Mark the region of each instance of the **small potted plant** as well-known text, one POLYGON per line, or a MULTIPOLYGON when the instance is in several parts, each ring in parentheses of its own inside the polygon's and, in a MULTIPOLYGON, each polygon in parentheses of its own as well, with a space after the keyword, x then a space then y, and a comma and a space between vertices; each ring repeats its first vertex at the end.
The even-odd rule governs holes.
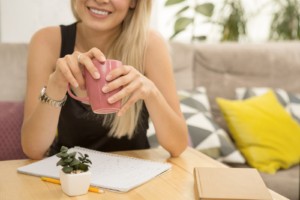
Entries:
POLYGON ((82 195, 87 193, 90 185, 91 176, 91 172, 89 170, 90 164, 92 164, 93 163, 89 160, 89 156, 86 154, 83 155, 82 153, 78 152, 79 156, 77 160, 76 156, 77 152, 74 152, 68 153, 68 148, 64 146, 62 146, 59 153, 55 155, 61 159, 57 162, 57 166, 62 166, 62 168, 60 172, 60 180, 63 192, 70 196, 75 196, 82 195))

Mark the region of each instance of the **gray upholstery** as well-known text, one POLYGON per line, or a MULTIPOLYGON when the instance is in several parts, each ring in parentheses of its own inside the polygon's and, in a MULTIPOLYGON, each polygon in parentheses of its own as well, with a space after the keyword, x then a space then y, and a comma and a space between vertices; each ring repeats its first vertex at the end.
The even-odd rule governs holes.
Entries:
MULTIPOLYGON (((189 89, 204 85, 207 89, 214 116, 218 123, 223 127, 225 126, 215 101, 215 96, 234 99, 234 88, 242 86, 262 86, 279 87, 292 92, 296 92, 300 93, 300 42, 275 43, 257 44, 238 44, 234 43, 216 44, 183 44, 174 42, 170 44, 170 51, 174 68, 177 87, 179 89, 189 89)), ((9 100, 23 100, 25 92, 26 74, 27 44, 0 44, 0 83, 2 87, 0 91, 0 101, 9 100)), ((262 176, 268 186, 275 191, 291 199, 299 199, 299 165, 291 169, 281 171, 273 175, 262 174, 262 176)))
POLYGON ((26 83, 26 64, 28 44, 0 44, 0 85, 2 86, 0 92, 0 101, 8 100, 6 101, 13 100, 22 100, 24 99, 26 83))
MULTIPOLYGON (((214 44, 192 44, 171 43, 170 46, 176 79, 178 88, 189 89, 199 86, 204 86, 206 87, 215 121, 224 129, 228 130, 215 100, 216 97, 222 97, 230 99, 235 99, 235 88, 244 86, 251 87, 262 87, 281 88, 291 92, 300 93, 300 42, 281 42, 279 43, 249 44, 230 43, 214 44), (191 67, 190 63, 193 63, 191 67)), ((300 170, 299 165, 290 169, 278 171, 275 175, 261 174, 268 187, 290 199, 299 200, 299 188, 300 170)), ((231 166, 236 167, 249 167, 245 165, 231 166)))
POLYGON ((217 122, 224 128, 226 128, 223 121, 215 100, 216 97, 224 97, 230 99, 235 99, 235 87, 241 87, 262 86, 276 88, 281 88, 291 92, 296 92, 300 93, 300 42, 298 43, 279 43, 257 44, 244 44, 230 43, 219 45, 198 45, 195 52, 194 75, 194 85, 204 85, 207 89, 212 107, 213 114, 217 122))

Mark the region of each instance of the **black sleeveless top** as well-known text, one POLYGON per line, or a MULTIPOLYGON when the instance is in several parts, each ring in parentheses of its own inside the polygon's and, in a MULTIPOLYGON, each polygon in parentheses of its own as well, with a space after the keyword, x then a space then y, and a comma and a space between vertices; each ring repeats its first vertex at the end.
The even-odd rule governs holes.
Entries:
MULTIPOLYGON (((108 136, 109 128, 102 125, 104 115, 94 114, 89 106, 82 103, 72 98, 67 93, 68 97, 67 100, 61 111, 58 124, 58 134, 49 150, 49 156, 58 153, 62 145, 69 147, 79 146, 100 151, 115 151, 128 150, 145 149, 150 147, 146 134, 148 127, 148 123, 149 115, 145 103, 140 114, 137 126, 134 132, 134 136, 130 139, 126 136, 120 138, 116 138, 108 136)), ((67 26, 61 25, 61 35, 62 39, 60 57, 63 57, 68 54, 72 54, 75 46, 76 32, 76 23, 67 26)))

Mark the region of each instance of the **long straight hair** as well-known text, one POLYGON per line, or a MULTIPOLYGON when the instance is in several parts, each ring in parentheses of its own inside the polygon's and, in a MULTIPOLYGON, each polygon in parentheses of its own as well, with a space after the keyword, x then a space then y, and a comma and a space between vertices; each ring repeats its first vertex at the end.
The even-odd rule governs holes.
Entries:
MULTIPOLYGON (((147 40, 149 32, 149 23, 151 12, 152 0, 135 0, 136 4, 135 8, 129 9, 127 15, 123 21, 121 27, 119 35, 112 43, 107 53, 106 57, 120 60, 123 64, 130 65, 136 68, 141 74, 145 74, 145 55, 147 44, 147 40)), ((127 135, 129 139, 133 136, 135 128, 138 122, 139 116, 141 112, 143 104, 143 100, 138 100, 135 104, 128 109, 121 117, 118 117, 114 114, 109 114, 104 117, 103 125, 110 127, 109 135, 119 138, 127 135)), ((78 21, 81 21, 76 12, 75 5, 75 0, 71 0, 73 14, 78 21)), ((130 98, 126 96, 122 101, 123 104, 130 98)))

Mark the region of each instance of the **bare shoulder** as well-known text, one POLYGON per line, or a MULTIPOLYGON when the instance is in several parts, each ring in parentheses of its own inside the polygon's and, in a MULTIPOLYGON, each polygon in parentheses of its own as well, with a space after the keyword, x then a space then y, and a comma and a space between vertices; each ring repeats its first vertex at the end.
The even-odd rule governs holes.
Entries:
POLYGON ((154 68, 161 68, 159 69, 165 68, 163 69, 171 71, 172 67, 170 54, 167 41, 157 32, 153 30, 151 30, 148 35, 148 41, 145 60, 146 60, 145 72, 146 76, 151 77, 153 80, 158 75, 154 75, 157 70, 154 68))
POLYGON ((31 40, 31 43, 36 41, 50 44, 54 42, 54 43, 58 42, 59 39, 60 41, 60 28, 58 26, 54 26, 52 27, 46 27, 39 30, 34 34, 31 40))
POLYGON ((151 52, 153 51, 156 52, 160 50, 164 50, 164 51, 168 49, 168 44, 167 42, 160 33, 154 30, 150 30, 148 36, 148 51, 151 52))
POLYGON ((168 43, 158 32, 154 30, 150 30, 148 36, 148 41, 146 55, 146 63, 148 63, 150 65, 155 64, 152 62, 157 62, 166 64, 170 65, 170 57, 168 43))
POLYGON ((53 27, 49 27, 43 28, 37 31, 32 37, 30 43, 30 53, 41 55, 45 58, 57 58, 59 55, 61 43, 61 39, 60 28, 57 26, 53 27))

